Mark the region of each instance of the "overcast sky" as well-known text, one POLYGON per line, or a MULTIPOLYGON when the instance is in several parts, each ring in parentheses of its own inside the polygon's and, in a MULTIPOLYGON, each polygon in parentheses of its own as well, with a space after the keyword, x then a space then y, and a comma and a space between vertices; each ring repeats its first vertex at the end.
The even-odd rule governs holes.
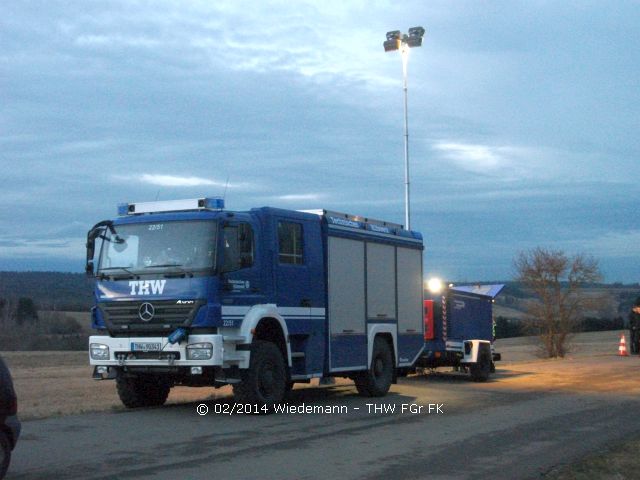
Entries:
POLYGON ((83 270, 85 232, 94 222, 115 216, 117 203, 224 195, 229 209, 240 210, 266 205, 295 209, 325 208, 404 223, 403 104, 400 54, 383 52, 386 31, 422 25, 427 31, 423 46, 410 52, 408 75, 413 228, 425 235, 425 275, 460 281, 510 279, 513 259, 518 252, 538 245, 597 257, 607 281, 640 281, 639 168, 640 154, 640 4, 636 1, 417 1, 389 2, 357 1, 236 2, 200 1, 48 1, 1 2, 0 16, 0 270, 83 270))

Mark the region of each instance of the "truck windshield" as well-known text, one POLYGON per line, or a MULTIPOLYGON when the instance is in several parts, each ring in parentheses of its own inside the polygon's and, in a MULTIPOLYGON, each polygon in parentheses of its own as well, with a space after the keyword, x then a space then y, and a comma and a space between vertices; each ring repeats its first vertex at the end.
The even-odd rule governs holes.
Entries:
POLYGON ((109 234, 102 245, 98 274, 108 275, 125 273, 155 273, 164 271, 175 272, 189 272, 209 269, 215 266, 215 251, 217 228, 217 223, 212 221, 173 221, 165 222, 117 225, 117 235, 109 234))

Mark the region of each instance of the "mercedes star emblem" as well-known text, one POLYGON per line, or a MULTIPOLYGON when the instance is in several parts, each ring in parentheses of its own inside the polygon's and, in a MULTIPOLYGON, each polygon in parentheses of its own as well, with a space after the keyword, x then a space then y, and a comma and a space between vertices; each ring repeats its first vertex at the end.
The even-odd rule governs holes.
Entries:
POLYGON ((151 320, 154 316, 155 312, 155 309, 151 303, 146 302, 142 304, 141 304, 138 312, 139 318, 143 321, 147 322, 151 320))

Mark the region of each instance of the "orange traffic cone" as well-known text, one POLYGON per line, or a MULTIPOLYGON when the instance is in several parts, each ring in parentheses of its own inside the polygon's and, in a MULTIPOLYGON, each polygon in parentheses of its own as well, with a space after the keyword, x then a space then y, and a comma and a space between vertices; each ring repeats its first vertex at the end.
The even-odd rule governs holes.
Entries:
POLYGON ((629 353, 627 352, 625 335, 623 334, 622 333, 619 345, 619 351, 618 355, 621 356, 629 356, 629 353))

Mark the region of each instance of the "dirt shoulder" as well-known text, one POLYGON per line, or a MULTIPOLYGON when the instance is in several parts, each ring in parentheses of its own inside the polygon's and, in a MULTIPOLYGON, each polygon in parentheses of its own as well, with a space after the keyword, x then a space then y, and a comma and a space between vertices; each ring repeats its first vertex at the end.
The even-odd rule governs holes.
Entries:
MULTIPOLYGON (((640 392, 640 357, 616 357, 619 332, 601 332, 576 335, 574 352, 565 360, 541 360, 535 356, 536 348, 529 338, 499 340, 495 346, 502 353, 504 361, 499 363, 497 372, 490 383, 476 385, 478 389, 490 391, 510 390, 535 391, 583 391, 635 395, 640 392)), ((117 395, 114 381, 96 381, 91 378, 92 368, 88 364, 88 352, 5 352, 1 354, 11 369, 18 396, 20 417, 24 420, 88 412, 124 409, 117 395)), ((214 399, 231 395, 231 387, 217 389, 210 387, 197 388, 177 387, 172 389, 168 402, 173 404, 214 399)), ((457 377, 446 369, 441 369, 435 374, 449 376, 454 382, 457 377)), ((394 389, 416 385, 415 381, 401 381, 394 389)), ((430 388, 428 380, 419 384, 426 388, 430 388)), ((339 378, 338 383, 351 383, 339 378)), ((311 386, 318 385, 316 380, 311 386)), ((306 388, 302 385, 295 388, 306 388)))

